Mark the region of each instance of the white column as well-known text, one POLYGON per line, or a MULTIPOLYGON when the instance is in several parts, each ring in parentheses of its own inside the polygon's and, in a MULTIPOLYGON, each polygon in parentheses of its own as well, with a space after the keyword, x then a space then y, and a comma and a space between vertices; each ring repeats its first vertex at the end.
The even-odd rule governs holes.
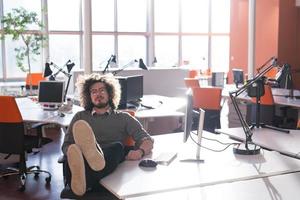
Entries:
POLYGON ((91 6, 91 0, 84 0, 83 3, 83 65, 84 73, 86 74, 90 74, 92 71, 92 31, 91 6))
POLYGON ((255 36, 256 28, 255 30, 256 20, 255 13, 256 15, 256 0, 249 0, 249 7, 248 14, 249 12, 248 19, 248 77, 249 79, 253 78, 254 74, 255 66, 255 36))

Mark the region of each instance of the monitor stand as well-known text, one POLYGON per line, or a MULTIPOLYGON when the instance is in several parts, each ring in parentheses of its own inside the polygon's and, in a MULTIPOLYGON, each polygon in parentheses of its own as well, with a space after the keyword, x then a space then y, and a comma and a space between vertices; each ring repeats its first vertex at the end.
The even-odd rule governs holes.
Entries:
POLYGON ((182 159, 179 161, 184 162, 189 162, 204 163, 204 160, 202 159, 200 159, 200 153, 202 137, 203 129, 204 119, 204 115, 203 117, 199 117, 199 123, 197 133, 197 142, 196 146, 197 144, 196 154, 196 158, 192 158, 182 159))
POLYGON ((59 107, 56 105, 51 105, 45 104, 47 105, 42 105, 43 110, 53 111, 58 110, 59 107))

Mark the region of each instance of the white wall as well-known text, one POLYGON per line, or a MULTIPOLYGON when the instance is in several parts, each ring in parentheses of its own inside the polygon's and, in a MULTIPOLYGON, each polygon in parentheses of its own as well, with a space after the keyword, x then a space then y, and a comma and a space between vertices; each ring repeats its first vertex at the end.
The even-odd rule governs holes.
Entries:
MULTIPOLYGON (((153 94, 166 96, 173 97, 181 97, 185 96, 186 89, 184 83, 183 79, 188 76, 188 70, 180 68, 159 68, 155 67, 157 68, 152 68, 148 70, 134 69, 128 69, 118 73, 118 76, 140 75, 144 75, 144 94, 153 94)), ((73 84, 71 84, 69 90, 71 94, 74 89, 74 84, 79 74, 83 74, 82 70, 78 71, 74 71, 73 80, 73 84)))

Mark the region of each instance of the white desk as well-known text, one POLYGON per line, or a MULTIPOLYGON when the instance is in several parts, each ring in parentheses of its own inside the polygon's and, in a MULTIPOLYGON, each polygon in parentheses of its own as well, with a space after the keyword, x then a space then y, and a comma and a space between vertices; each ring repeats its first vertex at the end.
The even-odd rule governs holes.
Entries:
MULTIPOLYGON (((125 161, 119 165, 117 169, 111 174, 100 181, 100 183, 119 198, 123 199, 131 197, 136 197, 177 190, 213 185, 257 178, 268 175, 276 175, 284 173, 298 171, 300 168, 300 160, 294 159, 275 152, 263 151, 261 155, 249 156, 233 155, 231 146, 223 152, 216 153, 203 149, 201 151, 202 159, 206 160, 203 164, 179 162, 181 158, 194 157, 196 145, 191 143, 183 144, 182 139, 182 133, 154 136, 155 141, 153 154, 149 157, 155 158, 162 152, 171 151, 179 153, 178 157, 168 166, 158 165, 155 170, 148 170, 138 167, 138 161, 125 161)), ((216 149, 221 149, 225 147, 215 142, 203 140, 203 145, 216 149)), ((218 137, 210 133, 203 134, 208 137, 218 137)))
POLYGON ((201 199, 210 200, 220 200, 222 199, 231 200, 287 200, 298 199, 300 195, 300 173, 295 173, 275 176, 244 181, 230 183, 226 183, 212 186, 202 187, 162 193, 133 198, 125 199, 128 200, 203 200, 201 199))
POLYGON ((64 112, 65 116, 63 117, 60 116, 58 110, 52 111, 43 110, 41 106, 36 102, 35 102, 29 98, 15 98, 22 116, 23 120, 29 122, 35 122, 52 123, 57 124, 64 128, 68 126, 69 126, 70 123, 75 114, 79 111, 83 110, 83 108, 79 106, 73 105, 73 107, 72 111, 65 113, 64 112))
MULTIPOLYGON (((300 138, 300 130, 290 130, 289 134, 269 129, 265 128, 261 128, 257 129, 254 129, 252 139, 254 143, 262 147, 272 150, 277 151, 284 154, 295 157, 300 158, 300 144, 299 146, 300 138)), ((224 134, 236 139, 243 141, 245 141, 245 134, 242 128, 229 128, 227 129, 217 129, 216 132, 224 134)))
MULTIPOLYGON (((273 96, 289 96, 290 94, 290 89, 276 88, 272 88, 272 92, 273 96)), ((299 97, 300 95, 300 90, 293 90, 293 95, 299 97)))

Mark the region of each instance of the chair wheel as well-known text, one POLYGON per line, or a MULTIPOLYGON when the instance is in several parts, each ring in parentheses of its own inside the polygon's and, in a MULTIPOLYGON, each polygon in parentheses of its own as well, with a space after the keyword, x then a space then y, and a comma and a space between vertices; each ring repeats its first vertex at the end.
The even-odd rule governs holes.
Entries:
POLYGON ((48 178, 45 178, 46 183, 49 184, 51 181, 51 177, 46 177, 48 178))
POLYGON ((35 179, 39 178, 39 173, 34 173, 34 177, 35 179))
POLYGON ((22 192, 25 191, 25 185, 23 185, 19 187, 18 191, 22 192))

